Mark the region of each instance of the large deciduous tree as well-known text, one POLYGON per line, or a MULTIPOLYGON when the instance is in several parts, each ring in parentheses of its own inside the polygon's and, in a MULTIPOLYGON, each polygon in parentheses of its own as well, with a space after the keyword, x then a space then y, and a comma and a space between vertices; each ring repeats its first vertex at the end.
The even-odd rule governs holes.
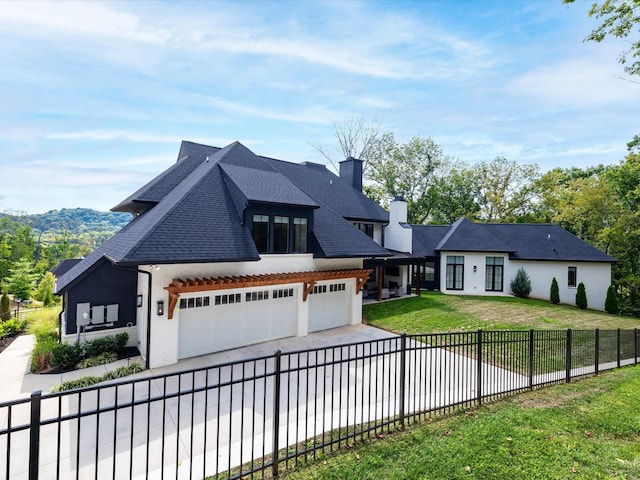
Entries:
POLYGON ((374 184, 370 190, 385 205, 397 195, 404 197, 407 202, 408 216, 408 223, 421 224, 427 221, 436 201, 437 180, 441 168, 448 164, 451 160, 431 137, 415 137, 403 144, 396 141, 392 133, 386 133, 381 136, 369 162, 369 170, 366 177, 374 184))

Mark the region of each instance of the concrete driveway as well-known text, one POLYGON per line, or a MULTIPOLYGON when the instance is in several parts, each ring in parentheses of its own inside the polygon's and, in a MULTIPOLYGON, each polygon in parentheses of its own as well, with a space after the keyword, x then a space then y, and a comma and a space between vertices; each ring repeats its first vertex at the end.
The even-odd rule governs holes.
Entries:
MULTIPOLYGON (((175 365, 149 370, 127 378, 136 382, 61 396, 43 396, 41 438, 53 439, 40 444, 40 478, 56 478, 59 467, 63 478, 78 474, 78 478, 200 478, 257 461, 271 454, 276 436, 278 448, 293 450, 315 445, 308 440, 336 429, 353 429, 356 424, 379 424, 399 413, 399 362, 405 361, 405 411, 423 411, 475 399, 477 365, 475 360, 448 350, 410 342, 404 361, 399 353, 399 337, 364 324, 317 332, 301 338, 289 338, 184 360, 175 365), (278 408, 274 408, 276 362, 273 352, 281 349, 278 408)), ((483 364, 483 389, 487 394, 496 388, 512 389, 526 384, 527 379, 483 364), (498 387, 493 379, 505 379, 498 387)), ((11 478, 27 478, 28 430, 11 437, 11 478)), ((36 388, 48 391, 52 381, 40 375, 23 375, 22 382, 15 374, 13 378, 23 396, 36 388)), ((29 424, 29 403, 12 408, 11 425, 29 424)), ((0 409, 0 421, 5 429, 8 421, 7 409, 0 409)), ((0 455, 0 471, 5 471, 5 458, 0 455)), ((86 375, 86 370, 73 373, 77 376, 86 375)), ((0 437, 0 449, 7 442, 0 437)))

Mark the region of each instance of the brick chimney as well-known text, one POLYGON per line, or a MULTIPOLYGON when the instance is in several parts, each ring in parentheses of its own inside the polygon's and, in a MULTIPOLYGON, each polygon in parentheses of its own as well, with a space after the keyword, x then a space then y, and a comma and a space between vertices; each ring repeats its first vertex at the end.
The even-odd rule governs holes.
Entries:
POLYGON ((349 156, 346 160, 339 162, 339 176, 354 187, 356 189, 361 192, 362 190, 362 161, 349 156))

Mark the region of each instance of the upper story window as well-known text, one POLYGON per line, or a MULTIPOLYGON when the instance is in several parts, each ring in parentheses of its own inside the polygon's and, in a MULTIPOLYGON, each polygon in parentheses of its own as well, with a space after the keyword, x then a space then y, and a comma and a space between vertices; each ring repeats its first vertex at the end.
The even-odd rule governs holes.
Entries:
POLYGON ((253 221, 252 234, 255 245, 259 253, 267 253, 269 250, 269 215, 253 215, 253 221))
POLYGON ((290 217, 280 216, 274 216, 274 230, 273 249, 273 253, 289 253, 289 227, 290 217))
POLYGON ((294 238, 293 253, 306 253, 307 251, 308 221, 308 219, 304 217, 294 217, 294 238))
POLYGON ((371 238, 373 239, 373 233, 374 227, 372 223, 354 223, 354 226, 361 231, 371 238))
POLYGON ((577 267, 573 266, 569 266, 568 269, 568 287, 573 288, 577 287, 577 267))
POLYGON ((307 253, 308 249, 308 226, 309 222, 306 217, 254 214, 252 217, 252 236, 259 253, 272 253, 276 254, 297 253, 307 253))

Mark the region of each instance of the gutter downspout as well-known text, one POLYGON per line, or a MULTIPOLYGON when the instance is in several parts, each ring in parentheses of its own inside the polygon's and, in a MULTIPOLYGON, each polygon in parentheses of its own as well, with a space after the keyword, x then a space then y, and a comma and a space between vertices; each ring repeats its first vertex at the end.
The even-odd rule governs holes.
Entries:
POLYGON ((151 329, 151 307, 152 273, 144 270, 128 268, 123 266, 117 265, 114 259, 105 255, 105 257, 109 259, 113 267, 125 270, 148 275, 147 296, 147 306, 146 329, 146 345, 145 366, 148 370, 150 367, 150 351, 151 329))

